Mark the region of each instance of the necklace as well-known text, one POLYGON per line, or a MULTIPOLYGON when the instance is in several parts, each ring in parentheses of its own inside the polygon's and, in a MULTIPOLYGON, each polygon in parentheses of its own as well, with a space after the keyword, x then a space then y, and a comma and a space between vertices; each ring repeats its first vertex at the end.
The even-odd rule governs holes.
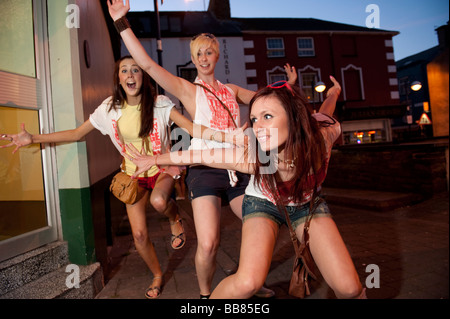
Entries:
POLYGON ((297 159, 295 158, 291 160, 285 160, 278 158, 278 164, 283 163, 287 165, 289 169, 290 168, 294 168, 295 167, 295 163, 293 162, 297 159))

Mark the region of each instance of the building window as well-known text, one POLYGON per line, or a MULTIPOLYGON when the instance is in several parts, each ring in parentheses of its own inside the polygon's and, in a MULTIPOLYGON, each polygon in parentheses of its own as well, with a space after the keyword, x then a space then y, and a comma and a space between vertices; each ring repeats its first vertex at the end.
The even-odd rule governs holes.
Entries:
POLYGON ((297 40, 298 56, 301 57, 306 57, 315 56, 314 43, 313 38, 298 38, 297 40))
POLYGON ((306 95, 309 102, 313 103, 322 101, 323 94, 317 92, 313 90, 315 83, 321 81, 321 72, 320 68, 316 68, 310 65, 308 65, 298 70, 299 74, 300 86, 306 95))
MULTIPOLYGON (((198 74, 197 70, 193 64, 192 61, 190 61, 183 65, 177 65, 177 76, 182 78, 192 83, 194 82, 198 74)), ((183 105, 180 100, 180 105, 181 113, 184 114, 184 105, 183 105)))
POLYGON ((409 79, 407 76, 405 77, 400 78, 399 85, 399 94, 403 97, 401 98, 406 99, 406 96, 408 92, 408 87, 409 79))
POLYGON ((36 77, 35 52, 35 44, 34 39, 32 1, 2 1, 0 5, 0 36, 2 44, 0 50, 0 70, 30 77, 36 77))
POLYGON ((267 57, 271 58, 274 57, 284 57, 285 55, 283 38, 269 38, 266 40, 267 46, 267 57))
POLYGON ((373 119, 369 120, 349 121, 344 121, 341 126, 342 128, 342 133, 344 144, 362 144, 375 143, 388 142, 392 141, 392 134, 391 123, 390 119, 373 119))
POLYGON ((349 101, 360 101, 365 99, 364 87, 363 80, 362 72, 362 68, 360 68, 350 64, 345 68, 341 68, 343 94, 344 100, 349 101))
POLYGON ((272 69, 267 71, 266 72, 267 85, 274 83, 278 81, 287 81, 287 77, 286 73, 282 67, 278 66, 277 66, 272 69))
POLYGON ((287 81, 287 78, 285 74, 273 74, 269 75, 269 84, 274 83, 280 81, 287 81))
POLYGON ((386 140, 386 135, 384 130, 378 129, 376 130, 365 130, 350 132, 344 132, 343 134, 344 140, 344 144, 359 144, 376 143, 385 142, 386 140))
MULTIPOLYGON (((0 1, 0 37, 4 45, 0 49, 0 116, 0 129, 4 132, 15 132, 21 123, 25 123, 27 130, 36 133, 46 128, 48 132, 50 118, 48 111, 49 73, 45 67, 51 65, 44 51, 48 41, 46 23, 46 4, 37 1, 21 0, 0 1)), ((15 155, 11 154, 11 148, 0 149, 0 262, 49 243, 58 239, 57 215, 54 179, 52 162, 53 154, 50 147, 43 147, 35 144, 20 149, 15 155)), ((6 145, 5 140, 0 145, 6 145)))

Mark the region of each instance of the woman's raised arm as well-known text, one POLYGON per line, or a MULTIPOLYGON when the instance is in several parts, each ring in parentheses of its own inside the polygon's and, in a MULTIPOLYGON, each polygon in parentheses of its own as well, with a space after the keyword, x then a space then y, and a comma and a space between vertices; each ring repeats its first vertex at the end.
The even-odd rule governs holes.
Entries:
MULTIPOLYGON (((195 97, 196 89, 195 85, 184 79, 176 76, 166 70, 157 63, 149 56, 140 42, 130 27, 123 30, 118 30, 129 52, 140 67, 146 72, 165 90, 177 97, 183 104, 190 114, 195 114, 195 97)), ((124 5, 123 0, 107 0, 109 12, 111 17, 115 22, 121 19, 125 19, 127 18, 125 17, 130 8, 129 0, 126 0, 124 5)), ((126 20, 123 23, 128 23, 126 20)))

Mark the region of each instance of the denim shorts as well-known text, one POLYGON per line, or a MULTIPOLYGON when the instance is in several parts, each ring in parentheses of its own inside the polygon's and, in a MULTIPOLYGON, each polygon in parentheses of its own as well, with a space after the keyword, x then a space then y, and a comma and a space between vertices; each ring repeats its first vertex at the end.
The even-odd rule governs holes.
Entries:
MULTIPOLYGON (((276 205, 267 200, 253 196, 245 195, 242 208, 243 212, 243 222, 252 217, 262 217, 267 218, 275 222, 279 226, 286 223, 284 212, 279 211, 276 205)), ((286 206, 294 230, 299 225, 305 222, 310 210, 310 202, 300 206, 286 206)), ((331 213, 327 204, 323 199, 318 205, 314 213, 313 218, 318 217, 331 217, 331 213)), ((317 197, 316 202, 320 199, 317 197)))
POLYGON ((244 194, 249 181, 249 176, 240 172, 236 172, 238 179, 237 185, 233 188, 230 184, 229 176, 227 170, 214 168, 210 168, 205 166, 193 166, 188 169, 186 178, 186 182, 189 192, 189 200, 204 196, 212 196, 221 197, 223 205, 226 205, 235 198, 244 194))

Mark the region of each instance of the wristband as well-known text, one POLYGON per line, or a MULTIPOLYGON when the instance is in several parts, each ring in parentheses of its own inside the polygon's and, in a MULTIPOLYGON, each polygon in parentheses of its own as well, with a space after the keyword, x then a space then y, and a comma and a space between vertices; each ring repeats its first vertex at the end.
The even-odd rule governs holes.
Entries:
POLYGON ((116 29, 119 34, 123 31, 131 27, 128 20, 127 20, 126 16, 124 16, 114 21, 114 25, 116 29))

